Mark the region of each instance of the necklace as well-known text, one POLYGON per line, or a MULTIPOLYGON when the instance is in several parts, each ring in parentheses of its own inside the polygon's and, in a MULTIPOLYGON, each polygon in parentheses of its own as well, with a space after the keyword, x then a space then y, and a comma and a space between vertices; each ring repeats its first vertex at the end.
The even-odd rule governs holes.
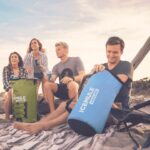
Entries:
POLYGON ((13 73, 15 76, 19 76, 19 71, 20 73, 19 68, 12 68, 13 72, 13 73))

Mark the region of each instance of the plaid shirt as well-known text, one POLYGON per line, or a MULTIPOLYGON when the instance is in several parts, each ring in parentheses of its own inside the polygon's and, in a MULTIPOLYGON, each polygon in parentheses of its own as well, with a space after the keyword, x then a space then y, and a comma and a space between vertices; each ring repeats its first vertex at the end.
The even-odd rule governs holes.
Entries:
POLYGON ((21 78, 26 78, 27 75, 24 68, 20 67, 19 68, 19 76, 16 76, 9 66, 5 66, 3 70, 3 85, 5 90, 8 91, 11 87, 10 83, 8 82, 12 79, 21 78))

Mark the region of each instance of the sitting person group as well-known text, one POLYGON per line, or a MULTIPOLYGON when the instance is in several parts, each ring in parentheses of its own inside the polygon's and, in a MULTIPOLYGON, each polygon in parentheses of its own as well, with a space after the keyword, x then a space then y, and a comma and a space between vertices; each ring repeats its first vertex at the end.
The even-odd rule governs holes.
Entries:
MULTIPOLYGON (((16 122, 14 125, 15 128, 29 132, 31 134, 35 134, 43 130, 48 130, 58 125, 66 122, 70 112, 78 101, 78 90, 83 78, 85 75, 85 71, 83 63, 79 57, 69 57, 68 54, 69 48, 66 42, 59 42, 55 44, 56 52, 57 57, 60 58, 60 62, 55 65, 52 70, 52 74, 49 82, 47 76, 48 66, 47 57, 41 46, 40 42, 36 39, 32 39, 30 43, 28 51, 24 61, 24 66, 21 58, 19 54, 15 53, 16 54, 14 59, 10 56, 9 61, 9 65, 4 68, 3 75, 3 79, 4 87, 6 91, 5 102, 5 107, 6 119, 9 119, 11 104, 11 87, 9 83, 12 74, 16 76, 22 77, 26 77, 31 76, 35 78, 38 78, 39 81, 38 88, 41 80, 42 82, 43 95, 48 104, 50 109, 50 113, 45 117, 38 121, 34 123, 28 123, 16 122), (54 97, 58 97, 61 101, 61 102, 57 108, 55 108, 54 101, 54 97), (59 84, 56 83, 57 76, 59 79, 59 84)), ((114 103, 112 107, 119 108, 128 108, 129 94, 130 92, 133 73, 133 68, 130 62, 121 60, 121 55, 123 54, 124 46, 125 46, 124 42, 121 38, 113 36, 109 38, 106 43, 106 50, 107 62, 103 64, 98 64, 94 66, 90 73, 95 73, 107 69, 119 78, 124 84, 116 98, 114 103)))

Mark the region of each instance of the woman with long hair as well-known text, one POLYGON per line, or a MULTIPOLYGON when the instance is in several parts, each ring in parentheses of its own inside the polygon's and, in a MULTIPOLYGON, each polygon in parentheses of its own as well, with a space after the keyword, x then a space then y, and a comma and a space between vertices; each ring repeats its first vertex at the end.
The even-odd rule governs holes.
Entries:
POLYGON ((6 91, 4 95, 4 106, 5 116, 6 120, 9 120, 10 118, 11 107, 12 97, 12 88, 10 83, 8 82, 12 79, 15 79, 26 78, 27 74, 24 68, 23 67, 23 63, 22 58, 19 53, 15 52, 12 52, 9 56, 9 61, 8 65, 4 67, 3 72, 3 83, 5 91, 6 91))
POLYGON ((37 80, 37 93, 39 88, 41 81, 42 83, 42 89, 43 91, 43 86, 46 80, 47 80, 48 66, 48 60, 46 55, 43 51, 44 49, 42 48, 42 44, 38 39, 34 38, 30 41, 29 45, 29 49, 28 47, 27 53, 24 60, 24 66, 28 74, 28 78, 36 78, 37 80))

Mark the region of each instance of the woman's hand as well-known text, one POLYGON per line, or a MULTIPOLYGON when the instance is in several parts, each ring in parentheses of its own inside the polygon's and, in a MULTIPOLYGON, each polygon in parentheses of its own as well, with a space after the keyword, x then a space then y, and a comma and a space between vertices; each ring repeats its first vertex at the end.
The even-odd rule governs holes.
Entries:
POLYGON ((26 66, 25 69, 27 73, 32 73, 32 68, 30 66, 26 66))

